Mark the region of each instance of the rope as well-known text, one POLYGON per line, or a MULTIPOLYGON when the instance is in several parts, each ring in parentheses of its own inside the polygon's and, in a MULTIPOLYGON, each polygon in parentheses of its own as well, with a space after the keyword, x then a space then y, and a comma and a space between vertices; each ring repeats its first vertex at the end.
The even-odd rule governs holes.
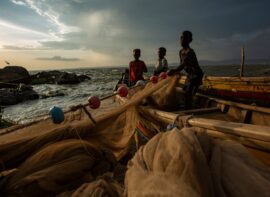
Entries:
MULTIPOLYGON (((113 94, 103 97, 100 99, 101 101, 109 98, 118 94, 117 92, 113 93, 113 94)), ((137 85, 137 86, 130 87, 127 89, 131 90, 136 88, 140 86, 141 85, 137 85)), ((146 84, 145 85, 151 80, 147 79, 145 80, 146 84)), ((86 103, 86 105, 87 105, 87 104, 86 103)))
POLYGON ((84 142, 84 141, 79 134, 76 128, 74 128, 74 130, 78 138, 78 141, 79 139, 81 143, 86 152, 90 157, 95 159, 98 160, 98 159, 93 156, 94 155, 90 153, 87 148, 84 142))
POLYGON ((179 125, 177 126, 181 128, 186 127, 190 127, 189 123, 187 122, 191 119, 195 117, 192 115, 182 116, 184 115, 178 114, 175 118, 173 124, 175 125, 179 125))
MULTIPOLYGON (((43 121, 46 120, 50 119, 50 117, 42 115, 41 117, 40 115, 40 119, 32 121, 32 122, 20 125, 16 125, 10 128, 5 129, 5 132, 0 132, 0 136, 5 134, 10 133, 18 129, 21 129, 32 125, 43 121)), ((75 111, 76 109, 83 108, 86 113, 91 121, 95 124, 96 124, 96 122, 89 112, 85 109, 89 104, 87 103, 85 104, 80 104, 76 106, 71 106, 69 110, 65 111, 65 113, 72 111, 75 111)), ((104 97, 100 99, 101 101, 107 99, 116 95, 117 95, 117 92, 116 92, 112 94, 104 97)), ((130 87, 129 90, 134 89, 140 86, 138 85, 136 86, 130 87)), ((150 83, 150 79, 145 79, 146 85, 149 81, 150 83)))
POLYGON ((87 115, 90 120, 96 125, 97 123, 90 113, 86 108, 87 107, 81 104, 80 104, 76 106, 72 106, 70 109, 73 111, 77 110, 78 109, 83 109, 84 111, 87 115))

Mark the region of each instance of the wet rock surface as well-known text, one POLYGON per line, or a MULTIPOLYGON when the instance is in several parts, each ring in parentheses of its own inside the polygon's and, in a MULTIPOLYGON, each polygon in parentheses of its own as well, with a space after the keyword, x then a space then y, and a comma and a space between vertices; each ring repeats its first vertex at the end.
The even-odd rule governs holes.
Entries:
POLYGON ((43 71, 38 73, 31 76, 32 80, 32 84, 77 84, 86 80, 90 80, 90 77, 89 77, 85 75, 78 75, 74 73, 65 72, 61 71, 53 70, 55 71, 43 71))
POLYGON ((4 88, 0 89, 0 105, 13 105, 27 100, 31 100, 38 99, 39 97, 38 93, 34 91, 32 87, 28 85, 19 84, 18 88, 4 88))
POLYGON ((31 77, 29 73, 24 67, 18 66, 7 66, 2 69, 0 69, 0 88, 9 88, 13 86, 12 84, 16 84, 20 83, 29 84, 31 83, 31 77))

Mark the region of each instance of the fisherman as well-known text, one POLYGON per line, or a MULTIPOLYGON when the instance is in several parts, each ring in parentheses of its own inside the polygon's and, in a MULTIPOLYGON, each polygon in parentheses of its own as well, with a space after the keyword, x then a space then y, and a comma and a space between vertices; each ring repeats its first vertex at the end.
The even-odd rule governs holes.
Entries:
POLYGON ((181 36, 180 39, 182 48, 179 52, 180 60, 180 65, 176 68, 168 71, 168 75, 172 75, 184 69, 187 74, 187 78, 183 89, 185 92, 185 109, 187 110, 192 108, 192 97, 197 91, 199 86, 202 85, 203 72, 198 63, 198 61, 195 53, 193 49, 191 47, 190 49, 190 44, 192 41, 192 32, 188 31, 184 31, 181 36))
POLYGON ((130 62, 129 67, 129 75, 130 85, 132 86, 136 84, 138 80, 144 80, 143 73, 146 72, 147 72, 147 68, 144 62, 144 61, 139 60, 141 54, 141 50, 139 49, 134 49, 133 52, 134 60, 130 62))
POLYGON ((154 75, 157 76, 162 72, 166 72, 168 69, 168 63, 166 57, 165 59, 166 53, 166 48, 162 47, 161 46, 158 50, 158 57, 159 57, 157 62, 155 66, 154 75))

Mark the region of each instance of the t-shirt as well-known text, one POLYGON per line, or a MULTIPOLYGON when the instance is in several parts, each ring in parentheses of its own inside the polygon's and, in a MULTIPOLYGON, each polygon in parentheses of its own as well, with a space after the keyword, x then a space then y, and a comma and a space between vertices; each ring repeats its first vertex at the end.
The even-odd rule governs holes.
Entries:
POLYGON ((162 58, 164 59, 159 59, 156 64, 155 66, 154 75, 158 75, 162 72, 166 72, 168 69, 168 64, 166 58, 162 58))
POLYGON ((131 61, 129 65, 130 73, 130 82, 135 83, 139 80, 144 80, 143 76, 143 72, 147 72, 147 68, 144 62, 140 60, 136 61, 134 60, 135 61, 131 61))

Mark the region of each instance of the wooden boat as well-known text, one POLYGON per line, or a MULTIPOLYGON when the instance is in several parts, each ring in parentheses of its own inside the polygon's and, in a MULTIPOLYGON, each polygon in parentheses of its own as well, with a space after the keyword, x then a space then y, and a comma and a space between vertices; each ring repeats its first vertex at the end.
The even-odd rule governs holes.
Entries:
MULTIPOLYGON (((248 151, 269 168, 270 164, 270 109, 266 107, 253 106, 198 94, 194 100, 196 101, 196 108, 186 111, 179 109, 175 111, 171 111, 161 110, 154 107, 149 103, 145 99, 151 96, 162 88, 168 89, 173 79, 170 77, 166 79, 162 79, 156 84, 151 84, 145 87, 137 87, 131 90, 129 96, 125 98, 116 95, 103 101, 109 104, 100 110, 94 111, 85 106, 77 106, 77 108, 65 114, 66 120, 61 124, 53 124, 49 118, 43 119, 28 125, 14 127, 3 131, 0 140, 0 149, 1 161, 5 166, 5 170, 10 170, 19 167, 25 160, 29 162, 22 167, 31 165, 31 161, 35 161, 33 154, 37 152, 43 155, 35 162, 42 162, 42 159, 47 161, 46 150, 50 147, 58 143, 73 140, 92 143, 98 149, 104 148, 112 152, 118 162, 128 158, 129 153, 132 142, 136 141, 136 135, 138 130, 148 140, 159 132, 165 131, 168 125, 173 125, 179 128, 188 127, 194 128, 198 133, 202 132, 206 133, 214 138, 225 139, 230 139, 245 145, 248 151)), ((71 180, 59 181, 61 177, 57 177, 57 184, 63 184, 68 181, 68 186, 61 185, 60 189, 71 190, 78 188, 78 182, 76 182, 76 187, 72 186, 73 176, 66 176, 71 180)), ((7 193, 17 190, 18 186, 14 182, 6 192, 7 193), (15 184, 16 188, 11 187, 15 184)), ((37 184, 31 192, 36 194, 42 191, 37 184)), ((11 176, 15 173, 12 180, 16 181, 16 171, 6 174, 2 173, 3 176, 11 176)), ((31 188, 31 183, 21 184, 20 187, 24 187, 31 188)), ((61 176, 69 172, 61 170, 61 176)), ((181 94, 178 88, 174 88, 175 92, 181 94)), ((46 180, 50 180, 50 176, 46 174, 46 180)), ((65 166, 56 169, 58 170, 65 169, 65 166)), ((77 173, 78 168, 71 169, 77 173)), ((28 167, 27 173, 31 172, 28 167)), ((43 183, 43 188, 47 185, 43 183)), ((84 145, 83 148, 88 150, 84 145)), ((68 148, 72 149, 72 145, 68 148)))
MULTIPOLYGON (((194 99, 195 103, 195 109, 189 110, 180 110, 171 112, 159 110, 145 106, 140 106, 141 113, 146 117, 150 117, 165 124, 169 124, 176 123, 176 125, 184 125, 177 120, 181 117, 189 117, 187 123, 189 126, 196 127, 200 133, 203 131, 216 138, 229 139, 236 141, 244 145, 262 161, 269 166, 270 166, 270 112, 270 108, 236 102, 218 98, 203 94, 197 93, 194 99)), ((143 132, 145 136, 154 136, 145 126, 140 124, 139 129, 143 132)), ((127 102, 127 98, 122 98, 116 95, 118 102, 123 103, 127 102)), ((176 87, 180 93, 179 87, 176 87)))
MULTIPOLYGON (((231 100, 239 101, 249 103, 255 103, 266 106, 270 106, 270 77, 223 77, 205 76, 203 80, 203 84, 200 88, 200 92, 207 95, 212 95, 231 100)), ((183 84, 185 83, 185 77, 180 78, 180 83, 183 84)))

